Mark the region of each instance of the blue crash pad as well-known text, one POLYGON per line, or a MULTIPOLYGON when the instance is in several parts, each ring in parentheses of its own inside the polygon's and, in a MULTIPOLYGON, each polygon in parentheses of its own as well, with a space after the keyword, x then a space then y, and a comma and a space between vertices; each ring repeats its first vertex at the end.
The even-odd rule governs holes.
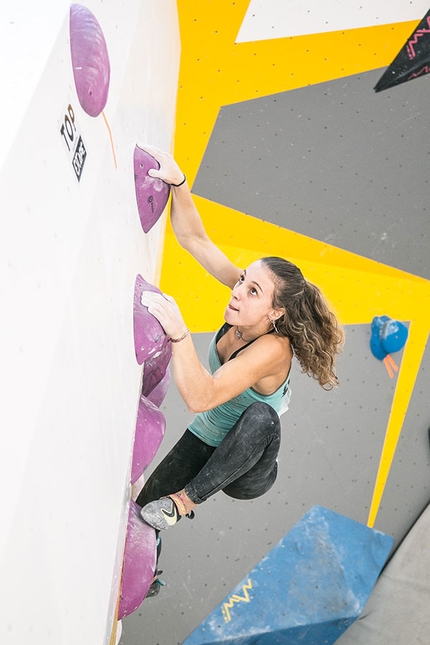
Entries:
POLYGON ((314 506, 237 586, 194 632, 184 641, 183 645, 214 645, 222 643, 232 645, 332 645, 360 615, 392 547, 393 538, 320 506, 314 506))

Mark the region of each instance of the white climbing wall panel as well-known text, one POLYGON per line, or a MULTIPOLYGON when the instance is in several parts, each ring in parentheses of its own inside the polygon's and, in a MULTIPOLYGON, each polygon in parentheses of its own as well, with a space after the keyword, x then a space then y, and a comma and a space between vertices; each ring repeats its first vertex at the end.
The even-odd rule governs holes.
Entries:
POLYGON ((1 8, 2 26, 0 44, 2 95, 0 178, 2 232, 0 239, 1 356, 2 360, 0 422, 2 438, 0 469, 2 497, 2 528, 0 535, 1 608, 0 641, 12 645, 28 642, 60 645, 109 642, 117 599, 129 496, 129 470, 141 375, 133 345, 133 293, 137 273, 155 283, 163 229, 163 218, 146 235, 141 228, 136 205, 132 155, 137 142, 147 142, 169 149, 172 145, 180 48, 175 0, 88 0, 86 7, 97 17, 107 44, 111 68, 109 94, 103 113, 93 118, 82 109, 76 92, 70 54, 69 3, 43 0, 35 7, 24 2, 1 8), (80 135, 87 154, 78 179, 73 162, 73 146, 80 135))
POLYGON ((237 42, 243 42, 306 35, 367 27, 411 20, 418 20, 428 11, 428 3, 424 0, 413 0, 409 2, 397 2, 387 3, 387 0, 361 0, 357 2, 348 2, 344 0, 332 0, 322 3, 318 0, 286 0, 282 3, 278 0, 251 0, 244 20, 239 31, 237 42))

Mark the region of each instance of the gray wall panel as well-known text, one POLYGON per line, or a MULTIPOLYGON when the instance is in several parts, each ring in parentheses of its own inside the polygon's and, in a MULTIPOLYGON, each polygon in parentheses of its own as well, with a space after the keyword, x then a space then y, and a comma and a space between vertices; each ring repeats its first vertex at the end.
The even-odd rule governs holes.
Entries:
POLYGON ((428 117, 429 78, 421 78, 381 93, 375 93, 373 88, 383 70, 362 74, 229 106, 222 108, 193 188, 194 193, 264 220, 420 276, 430 278, 428 251, 430 239, 430 221, 428 208, 429 184, 428 172, 430 127, 428 117))

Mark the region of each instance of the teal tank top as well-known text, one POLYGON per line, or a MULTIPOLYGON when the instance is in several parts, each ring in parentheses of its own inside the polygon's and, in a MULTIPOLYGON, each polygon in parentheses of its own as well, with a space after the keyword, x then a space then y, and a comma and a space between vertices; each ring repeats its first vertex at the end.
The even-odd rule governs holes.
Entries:
MULTIPOLYGON (((188 428, 193 434, 209 445, 215 447, 219 445, 225 436, 234 425, 242 414, 255 401, 267 403, 280 415, 288 409, 291 395, 290 382, 290 374, 283 383, 273 394, 266 395, 256 392, 253 388, 249 388, 242 393, 228 401, 210 410, 201 413, 197 413, 188 428)), ((219 339, 231 326, 226 323, 213 338, 210 344, 208 359, 210 370, 212 374, 221 367, 221 363, 216 346, 219 339)), ((228 360, 232 360, 239 352, 235 352, 228 360)))

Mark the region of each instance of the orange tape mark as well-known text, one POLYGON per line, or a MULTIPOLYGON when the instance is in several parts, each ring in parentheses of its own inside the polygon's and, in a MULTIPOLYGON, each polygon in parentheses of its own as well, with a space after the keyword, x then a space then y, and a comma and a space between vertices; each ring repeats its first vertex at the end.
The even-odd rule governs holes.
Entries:
POLYGON ((391 355, 387 355, 386 357, 386 361, 390 364, 394 371, 398 373, 399 369, 397 365, 391 355))
POLYGON ((383 362, 387 370, 389 377, 392 378, 394 377, 394 374, 389 363, 386 359, 388 358, 386 356, 383 360, 383 362))
POLYGON ((110 139, 111 145, 114 161, 115 169, 117 169, 117 163, 114 146, 112 132, 106 117, 104 111, 102 111, 102 115, 107 127, 110 139))
POLYGON ((394 374, 393 370, 397 373, 399 369, 395 362, 391 356, 392 355, 387 355, 383 360, 385 366, 390 377, 390 378, 394 378, 394 374))

